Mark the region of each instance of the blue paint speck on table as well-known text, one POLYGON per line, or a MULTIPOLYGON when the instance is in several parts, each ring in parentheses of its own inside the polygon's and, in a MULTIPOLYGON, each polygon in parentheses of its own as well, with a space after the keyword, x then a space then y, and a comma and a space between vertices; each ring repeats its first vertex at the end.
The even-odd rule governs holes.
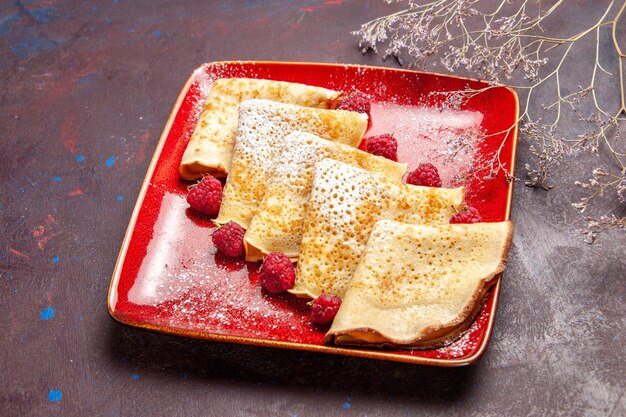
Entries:
POLYGON ((132 379, 134 380, 138 380, 139 378, 139 374, 135 373, 132 374, 132 379))
POLYGON ((52 258, 52 262, 54 263, 58 263, 60 259, 60 257, 58 256, 56 256, 52 258))
POLYGON ((154 31, 153 33, 154 37, 159 37, 161 33, 161 32, 157 30, 158 31, 154 31))
POLYGON ((108 167, 110 167, 116 162, 117 158, 118 157, 112 156, 105 161, 105 165, 108 167))
POLYGON ((0 18, 0 33, 6 33, 10 32, 11 22, 15 22, 20 20, 20 19, 19 15, 15 14, 11 15, 0 18))
POLYGON ((56 47, 56 42, 52 40, 45 36, 36 34, 32 34, 27 38, 12 45, 10 49, 13 53, 22 58, 35 54, 41 51, 48 50, 56 47))
POLYGON ((342 407, 345 409, 350 409, 351 405, 351 401, 352 399, 349 395, 347 398, 346 396, 346 400, 343 404, 342 407))
POLYGON ((60 390, 56 389, 52 389, 48 394, 48 400, 52 402, 59 402, 62 398, 62 393, 60 390))
POLYGON ((78 162, 81 162, 85 160, 85 156, 81 154, 75 156, 75 160, 78 162))
POLYGON ((119 195, 116 197, 117 201, 121 201, 123 200, 123 196, 121 195, 119 195))
POLYGON ((46 23, 51 21, 55 19, 56 15, 56 9, 52 7, 42 7, 38 8, 30 9, 28 13, 32 17, 40 23, 46 23))
POLYGON ((79 84, 84 84, 90 81, 95 76, 93 73, 79 78, 78 81, 79 84))
POLYGON ((55 316, 55 309, 50 306, 47 306, 46 308, 39 313, 41 319, 46 321, 49 320, 55 316))
POLYGON ((53 177, 53 179, 55 182, 59 182, 61 181, 61 177, 57 176, 53 177))

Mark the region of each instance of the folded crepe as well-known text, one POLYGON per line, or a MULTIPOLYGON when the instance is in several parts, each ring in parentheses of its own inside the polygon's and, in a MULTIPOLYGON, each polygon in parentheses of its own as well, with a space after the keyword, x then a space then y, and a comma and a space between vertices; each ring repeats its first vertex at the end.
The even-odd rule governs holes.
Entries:
POLYGON ((271 172, 278 161, 284 145, 284 137, 293 131, 300 130, 312 133, 326 139, 354 147, 358 146, 367 127, 367 118, 365 114, 350 111, 317 109, 265 100, 254 99, 243 101, 240 106, 240 112, 237 135, 230 172, 225 185, 219 215, 214 221, 220 225, 234 220, 244 228, 248 227, 264 196, 266 189, 266 182, 271 172))
POLYGON ((340 308, 325 339, 325 343, 403 348, 431 348, 444 345, 454 340, 471 324, 481 307, 485 296, 496 275, 504 269, 512 237, 513 227, 511 222, 437 225, 414 225, 385 220, 378 223, 372 232, 361 260, 350 283, 340 308))
POLYGON ((358 264, 368 238, 378 220, 394 220, 414 224, 446 224, 464 200, 464 191, 463 187, 453 189, 424 187, 392 182, 379 175, 330 159, 325 159, 316 165, 315 173, 305 221, 294 287, 289 291, 299 296, 315 298, 323 293, 343 296, 358 264))
POLYGON ((230 168, 237 127, 239 106, 242 100, 259 98, 317 108, 328 109, 334 109, 341 93, 323 88, 287 82, 258 79, 236 78, 217 79, 212 85, 198 122, 182 158, 179 170, 181 177, 189 180, 198 178, 205 174, 210 174, 217 177, 227 176, 230 168))
POLYGON ((290 134, 284 138, 284 148, 268 181, 265 195, 244 237, 244 242, 246 249, 246 261, 258 261, 271 252, 282 252, 296 262, 299 254, 306 208, 312 187, 315 164, 325 158, 331 158, 370 171, 379 173, 392 182, 399 182, 406 171, 406 164, 399 163, 367 153, 352 147, 323 139, 309 133, 298 131, 290 134))

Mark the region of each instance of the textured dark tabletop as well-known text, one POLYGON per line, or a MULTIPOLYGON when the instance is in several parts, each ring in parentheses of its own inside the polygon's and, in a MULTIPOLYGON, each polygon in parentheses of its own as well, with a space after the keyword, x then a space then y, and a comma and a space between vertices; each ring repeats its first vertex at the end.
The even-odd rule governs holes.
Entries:
MULTIPOLYGON (((178 93, 192 71, 204 62, 223 60, 315 61, 394 66, 396 62, 381 63, 378 55, 362 55, 349 31, 390 10, 382 1, 333 0, 215 1, 15 1, 0 3, 0 139, 0 314, 3 322, 0 339, 0 415, 5 416, 327 416, 407 416, 416 415, 501 416, 621 416, 626 415, 625 381, 626 369, 625 310, 624 305, 626 266, 623 231, 603 233, 594 245, 586 245, 577 231, 583 219, 569 205, 582 195, 570 180, 548 192, 524 187, 522 180, 516 183, 512 216, 517 228, 503 285, 493 337, 484 357, 472 367, 442 369, 326 355, 187 340, 126 327, 111 319, 106 308, 107 289, 122 239, 151 156, 178 93)), ((594 5, 607 2, 589 2, 588 8, 572 6, 555 25, 579 25, 594 19, 594 5)), ((530 154, 522 142, 518 154, 518 167, 522 167, 530 154)))

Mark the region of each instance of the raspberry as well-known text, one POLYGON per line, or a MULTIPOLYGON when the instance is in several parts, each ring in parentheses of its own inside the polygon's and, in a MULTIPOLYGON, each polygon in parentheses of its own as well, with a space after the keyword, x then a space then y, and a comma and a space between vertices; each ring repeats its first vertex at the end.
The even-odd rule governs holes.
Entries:
POLYGON ((367 152, 367 138, 363 138, 358 148, 358 149, 362 151, 367 152))
POLYGON ((482 220, 480 215, 478 211, 473 207, 467 206, 452 216, 450 220, 450 224, 459 223, 476 223, 482 220))
POLYGON ((384 157, 393 161, 397 161, 397 142, 395 138, 390 134, 384 134, 376 136, 371 136, 362 140, 365 141, 365 149, 368 153, 379 156, 384 157))
POLYGON ((259 272, 262 287, 272 293, 277 293, 285 291, 293 287, 295 276, 295 271, 292 262, 285 254, 281 253, 273 252, 266 257, 259 272))
POLYGON ((211 176, 204 176, 200 182, 190 188, 187 197, 187 201, 192 208, 210 216, 216 215, 219 211, 222 198, 222 186, 219 180, 211 176))
POLYGON ((245 252, 243 240, 245 230, 238 224, 232 221, 227 223, 214 232, 212 236, 212 241, 218 249, 226 255, 232 258, 242 257, 245 252))
POLYGON ((365 94, 358 91, 356 91, 338 103, 337 109, 344 110, 354 111, 367 114, 368 118, 368 129, 371 125, 371 117, 370 112, 371 108, 371 104, 368 98, 365 94))
POLYGON ((442 187, 442 182, 440 176, 437 169, 433 164, 429 163, 418 164, 420 165, 416 169, 409 174, 406 180, 406 183, 414 185, 432 187, 442 187))
POLYGON ((340 297, 323 293, 313 301, 311 313, 311 319, 314 323, 321 324, 326 324, 332 322, 336 315, 342 301, 340 297))

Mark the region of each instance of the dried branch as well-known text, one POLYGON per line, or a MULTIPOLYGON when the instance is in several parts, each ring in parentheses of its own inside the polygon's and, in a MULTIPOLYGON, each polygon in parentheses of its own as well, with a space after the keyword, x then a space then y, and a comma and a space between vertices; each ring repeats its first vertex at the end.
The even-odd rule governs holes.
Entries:
MULTIPOLYGON (((491 179, 502 170, 511 178, 500 160, 500 152, 513 130, 520 127, 522 142, 533 155, 534 161, 526 165, 526 186, 552 189, 551 171, 554 167, 582 153, 611 154, 614 163, 611 167, 594 169, 590 182, 576 184, 592 193, 573 205, 583 212, 597 197, 616 192, 618 206, 624 206, 624 178, 626 154, 616 146, 620 137, 620 125, 626 118, 623 65, 625 56, 617 40, 616 32, 626 6, 626 0, 615 13, 616 0, 611 0, 594 24, 569 37, 546 36, 546 20, 557 13, 564 1, 558 0, 548 7, 541 1, 522 0, 515 3, 503 0, 490 10, 484 10, 477 0, 437 0, 426 2, 397 0, 396 3, 407 3, 407 9, 365 23, 354 34, 360 37, 360 46, 363 52, 372 50, 376 53, 384 44, 383 60, 393 56, 402 64, 408 54, 407 66, 422 68, 429 63, 443 65, 450 73, 461 69, 488 81, 493 85, 504 81, 524 94, 520 118, 512 127, 493 135, 504 135, 499 150, 477 170, 485 172, 483 179, 491 179), (600 40, 602 30, 610 30, 614 54, 617 58, 621 108, 611 111, 604 108, 597 95, 599 73, 611 75, 600 63, 600 40), (568 93, 563 82, 567 64, 573 49, 581 40, 594 36, 595 54, 586 85, 568 93), (582 124, 589 127, 577 136, 560 135, 561 127, 574 123, 582 124), (547 104, 536 103, 537 90, 553 88, 555 100, 547 104), (556 57, 554 68, 547 69, 551 57, 556 57), (531 114, 531 109, 541 109, 541 115, 531 114), (583 115, 587 107, 592 109, 590 114, 583 115), (544 122, 540 116, 551 120, 544 122)), ((448 107, 458 108, 472 98, 493 87, 441 92, 448 107)), ((606 215, 588 221, 588 229, 594 236, 606 226, 623 228, 624 218, 606 215)), ((450 143, 448 158, 475 145, 476 137, 460 138, 450 143)))

